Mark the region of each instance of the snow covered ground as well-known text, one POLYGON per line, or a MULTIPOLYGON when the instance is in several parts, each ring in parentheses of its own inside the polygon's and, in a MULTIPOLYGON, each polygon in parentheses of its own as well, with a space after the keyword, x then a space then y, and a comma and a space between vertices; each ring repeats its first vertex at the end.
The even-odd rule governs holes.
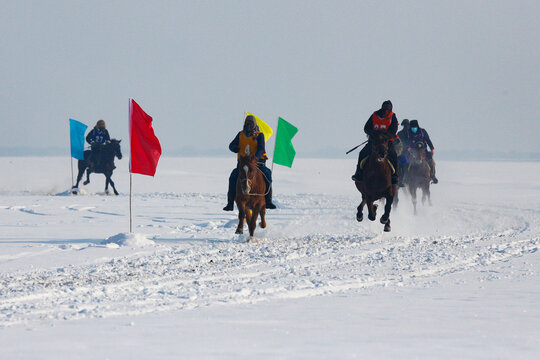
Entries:
POLYGON ((350 179, 356 160, 296 159, 293 169, 275 166, 275 198, 279 208, 267 213, 268 229, 256 229, 256 242, 246 243, 246 237, 235 235, 236 213, 223 212, 228 175, 235 159, 162 158, 155 178, 134 175, 134 236, 126 236, 129 226, 127 159, 120 160, 114 177, 120 197, 103 195, 104 177, 96 174, 79 197, 66 192, 71 181, 69 158, 0 158, 3 174, 0 183, 0 358, 108 358, 115 359, 148 358, 465 358, 540 358, 540 206, 539 163, 473 162, 438 162, 440 184, 432 186, 433 206, 419 207, 419 216, 413 216, 410 200, 405 194, 392 214, 392 233, 383 233, 380 222, 356 222, 355 215, 360 196, 350 179))

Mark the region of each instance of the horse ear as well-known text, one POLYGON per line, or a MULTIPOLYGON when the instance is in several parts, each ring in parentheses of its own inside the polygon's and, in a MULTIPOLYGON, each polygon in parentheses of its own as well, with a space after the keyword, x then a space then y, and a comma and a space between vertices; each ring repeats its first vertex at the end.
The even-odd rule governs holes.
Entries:
POLYGON ((118 139, 118 143, 119 143, 123 140, 121 138, 119 141, 118 139))

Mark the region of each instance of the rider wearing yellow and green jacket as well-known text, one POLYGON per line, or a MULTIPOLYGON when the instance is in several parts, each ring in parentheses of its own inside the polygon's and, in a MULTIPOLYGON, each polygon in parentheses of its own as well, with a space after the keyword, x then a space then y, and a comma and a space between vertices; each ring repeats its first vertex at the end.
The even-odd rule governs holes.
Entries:
MULTIPOLYGON (((260 132, 254 116, 249 115, 245 118, 243 130, 238 133, 229 146, 230 151, 238 154, 238 159, 243 156, 247 156, 254 155, 257 160, 258 167, 262 172, 264 176, 267 191, 265 196, 267 209, 275 209, 276 207, 272 202, 272 190, 271 186, 272 178, 271 170, 266 167, 265 163, 268 158, 265 149, 265 141, 264 134, 260 132)), ((234 208, 234 202, 236 194, 236 184, 238 176, 238 166, 231 173, 229 179, 229 184, 227 196, 227 205, 222 209, 226 211, 232 211, 234 208)))

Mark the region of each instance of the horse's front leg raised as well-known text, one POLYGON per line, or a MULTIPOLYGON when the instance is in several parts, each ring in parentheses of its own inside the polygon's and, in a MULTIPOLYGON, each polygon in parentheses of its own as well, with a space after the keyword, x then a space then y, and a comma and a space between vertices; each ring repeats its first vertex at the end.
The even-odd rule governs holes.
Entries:
POLYGON ((363 220, 363 208, 366 203, 366 202, 363 198, 360 204, 357 208, 357 212, 356 217, 357 221, 360 222, 363 220))

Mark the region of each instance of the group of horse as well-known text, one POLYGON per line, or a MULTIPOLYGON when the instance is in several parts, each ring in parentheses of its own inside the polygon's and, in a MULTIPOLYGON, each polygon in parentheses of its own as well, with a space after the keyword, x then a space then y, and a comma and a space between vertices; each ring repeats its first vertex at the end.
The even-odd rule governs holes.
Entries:
MULTIPOLYGON (((386 232, 391 231, 390 213, 393 206, 397 206, 399 200, 398 195, 398 186, 391 181, 392 173, 397 170, 388 159, 388 139, 383 135, 371 137, 371 153, 364 163, 363 168, 363 181, 354 183, 362 195, 362 200, 357 209, 356 218, 359 222, 363 220, 363 208, 367 204, 369 220, 374 221, 376 217, 377 206, 375 202, 381 199, 385 200, 384 212, 380 219, 386 232)), ((253 237, 259 215, 261 220, 260 227, 266 228, 265 213, 265 199, 266 187, 263 174, 257 165, 257 160, 254 156, 240 157, 238 164, 239 174, 236 186, 236 196, 235 201, 239 210, 238 216, 239 222, 236 230, 236 234, 243 234, 244 220, 248 226, 250 236, 253 237)), ((405 178, 401 179, 406 185, 412 199, 415 215, 417 212, 417 189, 423 189, 422 202, 428 201, 431 206, 430 193, 430 169, 426 159, 426 151, 423 143, 419 143, 407 150, 408 164, 401 165, 409 167, 405 178)), ((121 160, 120 140, 113 139, 102 147, 98 161, 89 162, 90 150, 84 152, 84 160, 78 160, 78 169, 77 182, 73 187, 72 191, 75 195, 85 170, 87 178, 83 185, 90 183, 90 173, 103 173, 106 178, 105 190, 107 194, 109 183, 115 194, 119 195, 111 178, 115 166, 114 161, 115 157, 121 160)), ((398 155, 404 150, 399 146, 394 146, 398 155)), ((401 171, 400 176, 405 172, 401 171)))

